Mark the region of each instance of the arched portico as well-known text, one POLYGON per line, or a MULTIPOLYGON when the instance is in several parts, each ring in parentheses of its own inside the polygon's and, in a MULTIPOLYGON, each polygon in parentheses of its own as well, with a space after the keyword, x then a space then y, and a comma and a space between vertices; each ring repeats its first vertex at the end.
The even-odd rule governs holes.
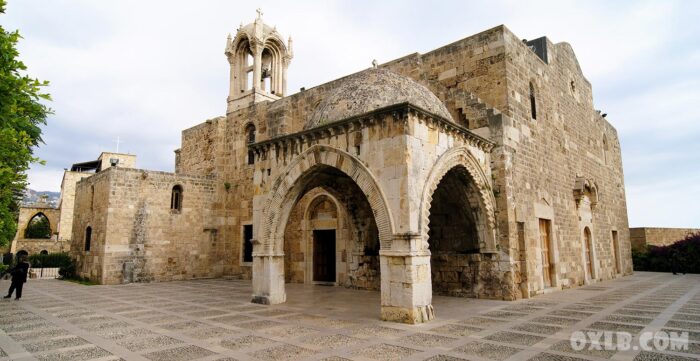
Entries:
POLYGON ((478 160, 467 146, 460 146, 448 150, 439 158, 426 179, 422 196, 420 212, 420 232, 425 248, 430 250, 430 269, 432 294, 466 297, 489 297, 493 292, 486 287, 492 283, 490 279, 500 277, 499 257, 497 247, 494 207, 495 201, 490 183, 478 160))
POLYGON ((422 195, 420 211, 419 227, 421 231, 421 236, 424 242, 428 243, 429 233, 430 211, 434 193, 445 176, 453 169, 460 169, 466 172, 472 182, 478 195, 475 199, 478 203, 478 207, 482 211, 483 225, 479 230, 480 240, 479 248, 481 253, 491 253, 496 252, 495 200, 490 182, 478 161, 471 153, 468 147, 463 146, 450 149, 440 156, 427 177, 422 195))
POLYGON ((330 173, 331 177, 346 176, 365 197, 374 216, 381 247, 390 244, 394 233, 393 220, 385 197, 375 176, 355 157, 339 149, 323 145, 313 145, 297 156, 273 181, 266 197, 256 197, 255 202, 254 221, 257 225, 254 244, 253 260, 253 302, 267 304, 283 303, 286 299, 284 288, 284 232, 294 205, 308 190, 319 185, 325 173, 330 173))

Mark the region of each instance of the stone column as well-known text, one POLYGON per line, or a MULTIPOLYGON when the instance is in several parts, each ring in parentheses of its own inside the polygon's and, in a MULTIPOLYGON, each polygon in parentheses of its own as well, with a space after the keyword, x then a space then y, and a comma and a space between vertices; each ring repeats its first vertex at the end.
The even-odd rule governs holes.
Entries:
POLYGON ((428 322, 434 318, 434 313, 432 305, 432 289, 430 267, 430 252, 422 244, 420 234, 414 233, 396 235, 392 243, 391 250, 380 250, 381 284, 381 320, 413 324, 428 322))
MULTIPOLYGON (((267 304, 267 305, 284 303, 286 299, 284 273, 284 254, 273 254, 269 251, 264 254, 253 252, 253 267, 252 272, 253 294, 252 303, 267 304)), ((261 247, 260 243, 253 239, 254 249, 261 247)))
POLYGON ((259 44, 255 44, 250 48, 253 52, 254 63, 253 74, 253 82, 252 87, 256 92, 262 90, 262 77, 261 79, 262 71, 262 58, 263 46, 259 44))

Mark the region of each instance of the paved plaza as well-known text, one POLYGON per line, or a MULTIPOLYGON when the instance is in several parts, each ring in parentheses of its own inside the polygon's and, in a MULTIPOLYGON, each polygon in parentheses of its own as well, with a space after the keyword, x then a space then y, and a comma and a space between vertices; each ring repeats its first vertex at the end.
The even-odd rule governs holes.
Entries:
MULTIPOLYGON (((437 320, 423 325, 406 325, 379 321, 379 293, 321 286, 287 285, 287 304, 272 306, 252 305, 250 281, 216 279, 114 286, 86 286, 58 280, 28 281, 21 301, 1 300, 0 305, 0 360, 299 360, 566 360, 696 360, 700 358, 700 275, 674 276, 668 274, 636 272, 633 276, 515 302, 441 297, 433 297, 437 320), (646 331, 687 331, 690 342, 686 351, 642 352, 638 350, 620 351, 589 349, 575 351, 568 339, 575 330, 625 331, 638 336, 646 331)), ((1 281, 0 287, 7 288, 10 281, 1 281)))

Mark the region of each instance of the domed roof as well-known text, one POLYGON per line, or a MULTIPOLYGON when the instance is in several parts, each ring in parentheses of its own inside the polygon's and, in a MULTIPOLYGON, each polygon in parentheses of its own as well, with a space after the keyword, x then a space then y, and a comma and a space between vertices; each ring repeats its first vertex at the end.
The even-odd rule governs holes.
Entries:
POLYGON ((442 101, 426 87, 409 78, 382 68, 373 68, 354 74, 340 80, 341 84, 318 105, 305 125, 305 130, 373 111, 380 108, 407 102, 415 106, 449 120, 453 120, 442 101))

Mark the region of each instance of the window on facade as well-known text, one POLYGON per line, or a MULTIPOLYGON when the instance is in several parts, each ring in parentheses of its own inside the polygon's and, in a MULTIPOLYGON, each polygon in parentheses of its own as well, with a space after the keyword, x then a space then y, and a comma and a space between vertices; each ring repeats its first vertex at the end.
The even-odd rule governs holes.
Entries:
POLYGON ((90 208, 91 212, 93 210, 94 202, 94 194, 95 190, 94 189, 94 185, 92 185, 90 189, 91 189, 91 193, 90 208))
POLYGON ((244 225, 243 232, 243 262, 253 262, 253 246, 252 242, 253 236, 253 225, 244 225))
POLYGON ((182 187, 179 185, 175 185, 172 190, 171 198, 171 202, 170 209, 174 212, 178 213, 180 212, 182 208, 182 204, 183 192, 182 187))
POLYGON ((85 237, 84 250, 87 251, 85 252, 90 251, 91 245, 91 236, 92 230, 90 226, 89 225, 86 229, 85 233, 85 237))
POLYGON ((42 255, 48 255, 48 251, 47 250, 43 250, 39 253, 42 255))
POLYGON ((249 124, 246 128, 247 144, 255 143, 256 139, 256 129, 254 125, 253 124, 249 124))
POLYGON ((533 119, 537 119, 536 100, 535 95, 535 91, 534 86, 532 82, 530 82, 529 87, 530 106, 531 110, 531 118, 533 119))
POLYGON ((603 160, 605 165, 609 164, 608 163, 609 151, 609 147, 607 137, 605 134, 603 137, 603 160))
MULTIPOLYGON (((255 143, 256 139, 256 129, 254 125, 253 124, 249 124, 245 129, 246 137, 247 144, 251 144, 255 143)), ((249 149, 247 160, 247 164, 251 165, 254 164, 255 160, 255 155, 253 151, 249 149)))

